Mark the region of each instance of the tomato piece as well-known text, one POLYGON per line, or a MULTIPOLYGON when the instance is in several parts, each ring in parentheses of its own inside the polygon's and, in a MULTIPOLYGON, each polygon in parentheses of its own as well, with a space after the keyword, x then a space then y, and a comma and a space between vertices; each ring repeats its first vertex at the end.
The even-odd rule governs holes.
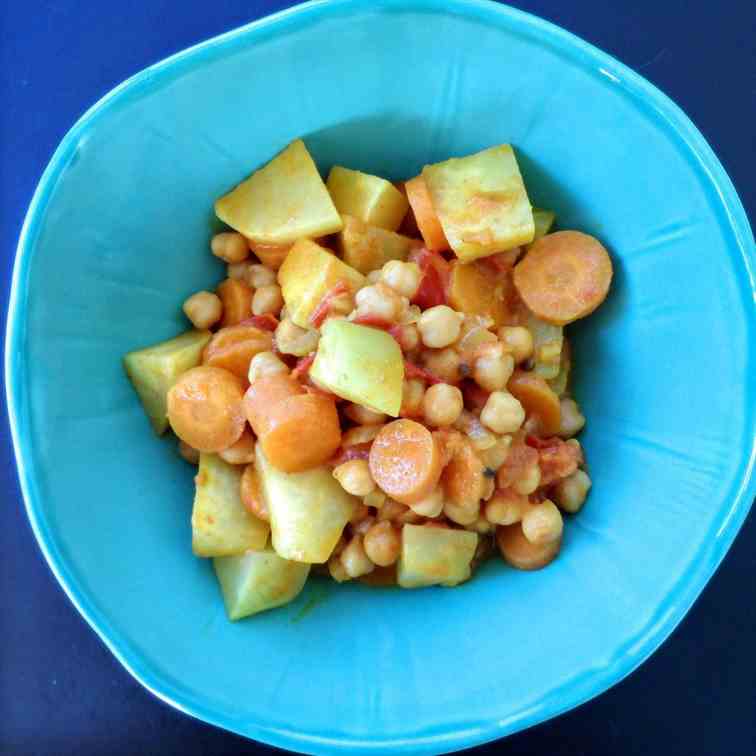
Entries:
POLYGON ((328 316, 331 310, 331 304, 333 299, 341 295, 351 291, 346 282, 340 280, 328 291, 324 295, 310 316, 309 320, 313 327, 317 328, 321 326, 328 316))

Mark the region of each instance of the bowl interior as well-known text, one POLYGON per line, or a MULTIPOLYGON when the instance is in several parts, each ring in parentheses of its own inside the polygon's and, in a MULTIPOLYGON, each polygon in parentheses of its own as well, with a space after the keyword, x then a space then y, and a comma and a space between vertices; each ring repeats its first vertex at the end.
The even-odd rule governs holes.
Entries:
POLYGON ((754 243, 736 196, 702 139, 672 105, 622 66, 567 34, 522 14, 478 3, 356 3, 313 6, 226 36, 145 73, 97 107, 66 138, 40 188, 21 244, 9 344, 9 384, 21 472, 32 522, 49 559, 72 598, 128 667, 160 696, 209 721, 278 745, 319 752, 389 746, 434 751, 477 743, 543 719, 594 695, 631 670, 672 630, 721 559, 750 503, 745 488, 754 429, 753 288, 745 263, 754 243), (120 366, 122 354, 185 329, 179 306, 187 294, 220 281, 224 269, 208 255, 213 200, 299 135, 325 170, 334 162, 398 179, 415 175, 423 164, 502 142, 514 143, 533 203, 557 211, 559 225, 598 235, 612 252, 617 277, 609 300, 591 320, 570 329, 577 361, 575 392, 589 420, 583 438, 595 486, 585 510, 567 524, 563 554, 547 571, 527 575, 492 562, 466 587, 405 592, 313 582, 294 605, 235 625, 227 622, 211 567, 190 554, 191 471, 167 442, 154 438, 120 366))

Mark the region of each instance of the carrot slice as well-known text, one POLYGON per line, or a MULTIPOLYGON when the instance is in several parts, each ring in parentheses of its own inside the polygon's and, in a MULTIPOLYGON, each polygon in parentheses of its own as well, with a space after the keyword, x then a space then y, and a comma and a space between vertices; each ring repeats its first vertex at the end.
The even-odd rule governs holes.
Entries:
POLYGON ((532 543, 526 539, 523 533, 521 523, 518 522, 508 526, 499 526, 496 530, 496 539, 502 557, 511 566, 521 570, 538 570, 549 564, 558 555, 561 544, 561 539, 549 543, 537 545, 532 543))
POLYGON ((428 429, 418 422, 407 419, 398 419, 383 427, 372 444, 369 459, 370 471, 378 486, 393 499, 404 504, 410 504, 419 501, 432 492, 439 480, 442 470, 442 457, 439 445, 428 429))
POLYGON ((213 335, 203 352, 203 364, 215 367, 223 368, 233 373, 246 384, 250 361, 257 353, 272 350, 272 337, 270 332, 261 329, 254 325, 248 325, 240 324, 223 328, 213 335))
POLYGON ((519 400, 528 415, 534 415, 540 420, 542 434, 549 436, 558 433, 560 427, 561 413, 559 398, 544 379, 533 372, 524 371, 519 369, 514 372, 507 385, 509 392, 519 400))
POLYGON ((245 469, 240 482, 240 494, 242 502, 249 512, 259 519, 269 523, 269 513, 263 497, 261 484, 257 470, 253 464, 249 464, 245 469))
POLYGON ((216 292, 223 305, 223 317, 221 323, 221 327, 236 325, 247 318, 251 317, 251 306, 253 294, 252 289, 243 281, 236 279, 226 279, 217 287, 216 292))
POLYGON ((218 452, 233 445, 242 434, 246 423, 242 406, 243 394, 242 382, 232 372, 216 367, 200 366, 191 369, 183 374, 167 393, 168 420, 177 436, 192 447, 203 452, 218 452))
POLYGON ((464 508, 476 507, 484 494, 484 466, 480 459, 474 451, 471 443, 464 438, 454 451, 450 461, 444 469, 442 476, 442 483, 446 497, 452 503, 464 508))
POLYGON ((256 435, 260 438, 268 431, 270 424, 270 416, 277 404, 293 396, 304 394, 304 390, 299 382, 289 375, 280 373, 260 377, 251 385, 244 396, 244 410, 247 419, 256 435))
POLYGON ((423 176, 419 175, 405 183, 405 190, 417 225, 428 249, 435 251, 449 250, 450 246, 434 208, 423 176))
POLYGON ((248 245, 252 251, 264 265, 274 270, 278 270, 282 264, 292 245, 274 245, 258 243, 251 239, 247 238, 248 245))
POLYGON ((514 267, 514 283, 519 294, 526 305, 535 315, 552 324, 565 325, 593 312, 606 298, 611 283, 613 272, 611 260, 604 246, 592 236, 576 231, 560 231, 543 237, 533 244, 523 260, 514 267))

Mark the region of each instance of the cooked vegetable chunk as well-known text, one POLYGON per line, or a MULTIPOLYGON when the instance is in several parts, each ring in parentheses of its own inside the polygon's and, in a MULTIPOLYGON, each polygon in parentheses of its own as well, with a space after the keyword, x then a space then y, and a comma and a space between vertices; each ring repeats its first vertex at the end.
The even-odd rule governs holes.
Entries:
POLYGON ((304 237, 313 238, 337 232, 342 228, 341 219, 316 167, 303 142, 297 139, 282 152, 227 194, 216 201, 215 210, 218 217, 230 226, 255 242, 268 245, 286 245, 304 237))
POLYGON ((370 271, 382 268, 385 263, 391 260, 406 260, 411 249, 422 244, 418 241, 378 227, 369 225, 357 218, 347 215, 342 215, 344 226, 338 237, 339 250, 345 262, 361 273, 367 275, 370 271))
POLYGON ((533 348, 534 372, 546 380, 557 377, 559 370, 564 336, 562 326, 554 325, 547 322, 529 312, 525 316, 524 323, 533 337, 533 348))
POLYGON ((506 287, 505 282, 492 281, 490 272, 486 271, 475 263, 464 264, 456 260, 452 265, 447 297, 449 305, 457 311, 470 315, 488 316, 492 318, 496 327, 501 326, 508 317, 508 309, 505 301, 506 287))
POLYGON ((130 352, 123 359, 124 369, 139 397, 155 432, 160 436, 168 428, 167 406, 167 392, 181 375, 188 370, 200 364, 202 352, 212 335, 209 331, 199 331, 193 330, 167 341, 143 349, 130 352))
POLYGON ((261 481, 264 499, 270 516, 272 544, 278 554, 283 558, 306 563, 325 563, 330 556, 346 524, 361 501, 347 493, 333 476, 330 467, 321 467, 297 473, 285 473, 271 466, 258 443, 256 454, 256 465, 261 481))
POLYGON ((290 602, 298 596, 305 584, 310 569, 309 565, 282 559, 271 547, 259 551, 249 551, 239 555, 215 558, 212 563, 222 591, 227 613, 230 620, 237 620, 290 602))
POLYGON ((365 283, 363 275, 339 259, 329 251, 312 241, 301 239, 291 248, 280 269, 278 276, 288 314, 295 324, 303 328, 311 328, 310 318, 326 294, 339 282, 343 282, 353 293, 365 283))
POLYGON ((376 176, 338 166, 334 166, 331 170, 327 182, 327 188, 339 213, 353 216, 368 224, 391 231, 396 231, 409 207, 407 200, 403 194, 387 180, 376 176))
POLYGON ((416 223, 427 248, 432 251, 441 252, 449 249, 449 243, 445 235, 437 214, 433 206, 428 188, 422 174, 405 183, 405 190, 415 218, 416 223))
POLYGON ((210 557, 240 554, 250 549, 259 550, 265 547, 269 530, 268 525, 251 514, 243 504, 240 495, 241 467, 227 464, 216 455, 202 453, 200 457, 199 468, 195 479, 196 489, 192 517, 192 548, 197 556, 210 557))
POLYGON ((404 373, 404 365, 401 349, 395 339, 387 333, 378 329, 354 324, 344 320, 331 319, 324 324, 315 359, 309 374, 321 385, 336 395, 362 405, 372 410, 396 417, 400 411, 404 373))
POLYGON ((533 243, 548 233, 549 233, 556 219, 556 215, 553 211, 537 208, 533 208, 534 227, 535 231, 533 241, 533 243))
POLYGON ((528 416, 536 416, 540 422, 542 435, 549 436, 557 434, 560 428, 561 412, 559 398, 544 379, 534 373, 517 369, 514 372, 507 385, 509 392, 520 402, 528 416))
POLYGON ((407 524, 402 529, 402 549, 398 564, 398 582, 401 587, 410 588, 438 585, 453 586, 469 578, 471 573, 470 565, 478 544, 478 534, 469 531, 407 524))
POLYGON ((422 174, 429 191, 433 205, 451 247, 459 259, 466 262, 531 242, 535 232, 532 210, 512 148, 508 145, 500 145, 463 158, 455 158, 424 168, 422 174))

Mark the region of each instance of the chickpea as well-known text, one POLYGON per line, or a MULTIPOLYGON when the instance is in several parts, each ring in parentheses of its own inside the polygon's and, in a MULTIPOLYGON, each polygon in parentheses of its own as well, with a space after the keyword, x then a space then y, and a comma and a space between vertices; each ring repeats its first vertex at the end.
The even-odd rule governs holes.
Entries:
POLYGON ((525 510, 529 505, 526 497, 517 494, 510 490, 499 490, 493 497, 484 507, 484 515, 487 520, 495 525, 511 525, 521 520, 525 510))
POLYGON ((561 538, 563 530, 563 521, 560 511, 553 502, 547 499, 540 504, 529 506, 522 518, 522 530, 526 539, 537 546, 557 541, 561 538))
POLYGON ((477 499, 474 504, 472 503, 463 506, 455 503, 447 499, 444 503, 443 512, 446 517, 453 522, 463 526, 470 525, 478 519, 480 512, 480 503, 477 499))
POLYGON ((481 356, 476 359, 473 371, 473 378, 482 388, 490 392, 504 390, 514 370, 514 359, 512 355, 504 353, 502 344, 498 343, 481 356))
POLYGON ((354 459, 346 462, 336 467, 333 471, 333 476, 338 480, 342 487, 347 493, 361 497, 366 496, 374 490, 375 484, 370 472, 367 460, 361 459, 354 459))
POLYGON ((276 284, 277 280, 276 272, 270 268, 263 264, 250 264, 247 270, 246 280, 249 285, 255 289, 276 284))
POLYGON ((248 373, 248 379, 250 383, 254 383, 258 378, 279 373, 289 373, 289 368, 271 351, 257 353, 250 362, 248 373))
POLYGON ((577 404, 573 399, 565 398, 560 401, 561 414, 559 436, 564 438, 568 438, 577 434, 585 426, 585 418, 582 414, 577 404))
POLYGON ((382 280, 382 269, 378 269, 371 271, 367 274, 366 279, 368 285, 372 285, 376 284, 382 280))
POLYGON ((375 524, 364 534, 363 544, 367 556, 373 563, 385 568, 395 563, 399 557, 401 546, 401 536, 389 521, 384 521, 375 524))
POLYGON ((438 427, 450 426, 457 420, 464 407, 464 403, 462 393, 459 388, 441 382, 429 387, 423 398, 423 410, 424 418, 427 424, 438 427))
POLYGON ((185 314, 195 328, 202 330, 208 329, 220 321, 222 316, 223 308, 222 302, 216 294, 206 291, 201 291, 192 295, 185 300, 182 308, 185 314))
POLYGON ((402 403, 400 413, 401 417, 416 417, 422 415, 422 408, 425 391, 425 386, 424 382, 418 379, 404 380, 403 386, 402 403))
POLYGON ((460 379, 460 369, 461 359, 458 353, 452 348, 445 348, 440 350, 434 349, 425 350, 422 354, 422 364, 427 370, 440 379, 449 383, 457 383, 460 379))
POLYGON ((556 502, 560 508, 566 512, 574 514, 578 512, 582 507, 592 484, 590 477, 582 470, 578 469, 571 475, 560 480, 555 486, 553 491, 556 502))
POLYGON ((254 315, 274 314, 278 314, 283 304, 283 299, 281 289, 277 284, 260 287, 255 292, 252 301, 252 311, 254 315))
POLYGON ((275 334, 275 340, 279 353, 294 355, 298 357, 304 357, 316 350, 319 342, 320 335, 318 331, 314 329, 308 329, 302 328, 294 323, 291 319, 287 318, 281 320, 276 329, 275 334))
POLYGON ((214 236, 211 241, 211 248, 212 254, 228 263, 240 263, 247 259, 249 255, 249 248, 245 237, 241 234, 234 232, 223 232, 214 236))
POLYGON ((402 305, 401 298, 390 287, 380 282, 373 285, 364 287, 358 291, 354 298, 357 308, 357 314, 376 317, 393 323, 401 313, 402 305))
POLYGON ((248 272, 251 265, 247 260, 242 262, 234 263, 229 263, 227 266, 227 278, 248 282, 248 272))
POLYGON ((179 439, 178 444, 178 450, 181 457, 190 464, 195 465, 199 465, 200 452, 183 441, 179 439))
POLYGON ((419 286, 421 276, 419 266, 415 263, 407 263, 397 260, 391 260, 383 266, 381 277, 383 282, 399 294, 410 299, 415 295, 419 286))
POLYGON ((464 409, 458 419, 454 424, 455 429, 459 430, 467 435, 476 451, 484 451, 494 447, 497 442, 497 437, 483 426, 480 420, 472 413, 464 409))
POLYGON ((419 331, 415 323, 402 324, 396 328, 395 337, 404 353, 411 352, 417 349, 420 344, 420 338, 419 331))
POLYGON ((339 583, 348 581, 350 577, 341 561, 340 556, 334 555, 328 560, 328 570, 332 579, 339 583))
POLYGON ((525 472, 513 485, 514 490, 518 493, 524 495, 528 495, 536 491, 541 482, 541 473, 539 465, 537 463, 528 467, 525 472))
POLYGON ((533 337, 528 328, 521 326, 503 326, 498 331, 498 338, 511 353, 514 359, 515 363, 519 364, 532 356, 534 347, 533 337))
POLYGON ((439 485, 428 496, 410 506, 413 512, 423 517, 432 518, 440 516, 444 507, 444 497, 443 490, 439 485))
POLYGON ((495 391, 490 394, 481 413, 480 419, 483 424, 493 432, 498 434, 513 433, 520 428, 525 419, 525 412, 519 401, 507 391, 495 391))
POLYGON ((347 406, 344 412, 347 417, 358 425, 380 425, 385 423, 388 419, 387 414, 376 412, 356 403, 352 403, 347 406))
POLYGON ((340 555, 340 561, 347 575, 351 578, 356 578, 369 573, 373 570, 375 565, 366 554, 363 542, 363 537, 359 535, 355 535, 349 542, 340 555))
POLYGON ((497 471, 507 458, 512 441, 511 436, 506 435, 498 438, 493 446, 479 452, 479 456, 484 465, 489 469, 493 471, 497 471))
POLYGON ((435 348, 442 348, 453 344, 458 338, 462 321, 464 316, 445 305, 437 305, 426 310, 422 313, 418 325, 424 346, 435 348))

